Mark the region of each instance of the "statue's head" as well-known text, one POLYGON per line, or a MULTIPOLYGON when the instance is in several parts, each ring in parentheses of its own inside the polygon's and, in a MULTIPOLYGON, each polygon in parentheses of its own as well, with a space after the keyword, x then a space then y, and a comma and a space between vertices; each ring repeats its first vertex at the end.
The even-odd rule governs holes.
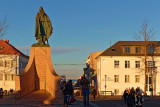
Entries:
POLYGON ((39 12, 43 14, 44 12, 42 5, 39 10, 39 12))

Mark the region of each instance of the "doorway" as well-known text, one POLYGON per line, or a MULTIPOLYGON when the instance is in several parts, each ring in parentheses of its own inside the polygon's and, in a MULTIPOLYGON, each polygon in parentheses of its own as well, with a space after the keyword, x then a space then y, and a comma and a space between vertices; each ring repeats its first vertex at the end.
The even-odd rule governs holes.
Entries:
POLYGON ((147 95, 152 95, 152 94, 153 90, 152 92, 153 88, 152 81, 152 76, 150 75, 146 75, 146 91, 147 95))

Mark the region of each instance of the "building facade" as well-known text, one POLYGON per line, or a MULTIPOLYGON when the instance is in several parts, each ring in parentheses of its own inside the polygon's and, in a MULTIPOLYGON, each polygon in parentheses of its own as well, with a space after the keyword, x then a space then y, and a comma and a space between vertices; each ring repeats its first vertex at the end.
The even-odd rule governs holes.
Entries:
POLYGON ((111 94, 107 92, 112 92, 112 94, 117 95, 122 95, 125 89, 128 88, 128 89, 134 87, 135 90, 138 86, 139 87, 143 90, 144 90, 145 82, 145 61, 146 63, 146 89, 147 95, 151 95, 152 92, 155 95, 159 95, 160 91, 160 42, 158 41, 151 41, 147 42, 147 47, 145 52, 145 42, 141 41, 119 41, 109 48, 107 49, 101 54, 97 57, 97 83, 99 94, 103 95, 107 94, 111 94), (145 53, 146 53, 146 57, 145 58, 145 53))
POLYGON ((84 73, 86 78, 90 81, 90 86, 92 90, 93 88, 97 89, 97 61, 96 57, 100 55, 103 51, 99 51, 99 52, 90 53, 90 56, 87 58, 86 63, 86 68, 84 68, 84 73))
POLYGON ((0 48, 1 46, 0 51, 0 88, 3 88, 3 90, 8 90, 12 89, 15 90, 15 76, 20 74, 24 69, 26 66, 28 62, 29 57, 25 55, 17 49, 10 44, 9 45, 9 40, 3 41, 4 40, 0 40, 0 48))

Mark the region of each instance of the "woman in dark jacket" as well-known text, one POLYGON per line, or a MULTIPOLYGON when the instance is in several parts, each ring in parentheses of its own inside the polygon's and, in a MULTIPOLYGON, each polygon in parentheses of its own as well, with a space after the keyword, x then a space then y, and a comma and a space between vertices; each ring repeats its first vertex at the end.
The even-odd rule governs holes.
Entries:
POLYGON ((84 106, 86 106, 86 101, 87 101, 87 106, 89 106, 89 82, 84 76, 81 81, 80 82, 80 83, 82 86, 83 100, 84 106), (86 99, 87 99, 87 100, 86 100, 86 99))

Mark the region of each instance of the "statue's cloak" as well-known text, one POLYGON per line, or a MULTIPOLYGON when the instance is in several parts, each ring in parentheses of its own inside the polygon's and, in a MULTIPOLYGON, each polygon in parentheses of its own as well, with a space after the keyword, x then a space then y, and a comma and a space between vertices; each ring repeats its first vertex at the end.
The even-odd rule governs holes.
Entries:
POLYGON ((40 15, 40 13, 37 13, 35 20, 36 20, 35 31, 35 35, 36 39, 38 39, 42 37, 43 41, 49 40, 48 39, 52 33, 53 28, 50 20, 48 16, 46 16, 48 15, 44 13, 43 15, 40 15))

